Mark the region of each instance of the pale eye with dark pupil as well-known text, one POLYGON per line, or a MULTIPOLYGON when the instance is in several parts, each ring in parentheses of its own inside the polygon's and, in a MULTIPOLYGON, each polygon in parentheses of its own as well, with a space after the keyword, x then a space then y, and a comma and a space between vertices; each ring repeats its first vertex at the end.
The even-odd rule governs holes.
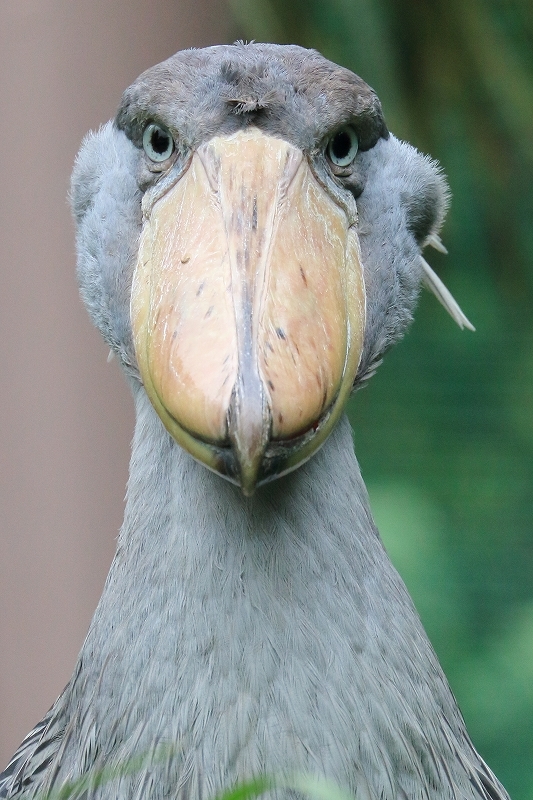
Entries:
POLYGON ((169 147, 169 137, 165 134, 163 134, 160 130, 156 130, 152 133, 151 140, 151 144, 153 149, 157 154, 161 155, 165 154, 169 147))
POLYGON ((150 123, 146 128, 143 135, 143 147, 145 152, 150 159, 155 162, 160 162, 164 161, 170 157, 174 149, 174 143, 171 134, 164 126, 154 123, 150 123))
POLYGON ((357 154, 358 148, 358 139, 356 133, 350 126, 346 127, 334 134, 329 141, 327 146, 326 153, 330 161, 335 165, 341 167, 345 167, 351 164, 357 154))
POLYGON ((337 159, 344 159, 348 155, 350 151, 351 143, 350 138, 347 133, 341 132, 335 136, 332 145, 332 152, 337 159))

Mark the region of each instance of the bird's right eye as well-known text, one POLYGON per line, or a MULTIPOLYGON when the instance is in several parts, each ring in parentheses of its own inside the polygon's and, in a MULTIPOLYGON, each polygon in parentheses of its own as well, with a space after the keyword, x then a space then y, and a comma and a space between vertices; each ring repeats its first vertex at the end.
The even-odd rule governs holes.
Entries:
POLYGON ((326 149, 326 155, 332 164, 339 167, 347 167, 353 162, 357 154, 359 145, 358 138, 354 130, 351 126, 347 125, 340 129, 329 139, 326 149))
POLYGON ((164 126, 157 123, 149 123, 145 129, 143 135, 143 147, 146 154, 153 162, 162 162, 168 159, 172 154, 174 150, 174 142, 170 131, 164 126))

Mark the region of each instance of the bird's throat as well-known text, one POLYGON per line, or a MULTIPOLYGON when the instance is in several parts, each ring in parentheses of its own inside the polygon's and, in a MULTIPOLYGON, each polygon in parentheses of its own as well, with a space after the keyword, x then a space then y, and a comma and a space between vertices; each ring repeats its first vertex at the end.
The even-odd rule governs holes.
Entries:
POLYGON ((413 751, 442 748, 441 731, 434 723, 444 707, 453 720, 453 700, 443 677, 430 694, 424 684, 416 696, 411 690, 412 652, 416 648, 420 676, 441 673, 402 583, 385 554, 371 520, 366 493, 353 452, 350 426, 344 418, 316 457, 290 475, 260 489, 250 498, 194 461, 167 434, 141 387, 136 390, 137 418, 125 517, 116 557, 86 641, 68 699, 83 729, 63 747, 60 771, 73 762, 99 766, 99 758, 112 752, 114 761, 150 753, 150 774, 168 793, 183 785, 190 797, 212 796, 246 776, 292 774, 297 771, 328 775, 354 793, 368 782, 370 797, 379 795, 380 754, 391 751, 397 771, 409 767, 413 751), (167 746, 165 764, 157 763, 157 742, 167 746), (434 740, 428 745, 411 732, 422 729, 434 740), (354 756, 365 750, 364 771, 354 756), (201 781, 207 773, 210 782, 208 795, 201 781), (405 741, 397 738, 397 729, 407 731, 405 741))

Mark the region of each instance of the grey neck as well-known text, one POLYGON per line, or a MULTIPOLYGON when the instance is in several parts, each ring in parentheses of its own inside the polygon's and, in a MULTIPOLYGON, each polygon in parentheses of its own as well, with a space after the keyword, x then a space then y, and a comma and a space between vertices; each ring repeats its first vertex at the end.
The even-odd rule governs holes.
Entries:
POLYGON ((132 755, 151 751, 159 743, 171 744, 173 755, 158 777, 162 793, 182 787, 191 797, 210 796, 239 777, 261 773, 284 774, 297 770, 332 775, 352 791, 376 796, 406 762, 412 772, 413 747, 419 753, 426 780, 440 782, 439 767, 429 763, 423 747, 451 750, 464 735, 460 716, 406 591, 383 550, 369 510, 366 492, 354 454, 349 424, 345 417, 319 453, 298 471, 258 490, 252 499, 192 460, 167 435, 141 388, 136 393, 137 417, 125 518, 112 568, 88 635, 68 697, 74 746, 63 754, 62 770, 77 770, 82 763, 128 762, 132 755), (454 742, 439 724, 444 707, 454 742))

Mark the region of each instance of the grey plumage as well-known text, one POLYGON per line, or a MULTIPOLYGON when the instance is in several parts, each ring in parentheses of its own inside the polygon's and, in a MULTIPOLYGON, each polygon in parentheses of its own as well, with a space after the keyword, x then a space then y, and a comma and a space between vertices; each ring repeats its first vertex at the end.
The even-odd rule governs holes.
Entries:
POLYGON ((85 139, 73 174, 72 203, 78 229, 78 272, 82 296, 97 327, 121 361, 131 386, 137 412, 125 516, 113 565, 71 681, 42 723, 29 735, 0 779, 0 798, 31 796, 142 756, 140 768, 85 787, 87 798, 205 798, 259 772, 285 776, 298 770, 326 776, 365 800, 403 798, 496 799, 508 796, 472 746, 453 697, 404 586, 381 545, 353 449, 349 424, 344 417, 317 455, 294 472, 261 488, 250 498, 193 460, 167 433, 148 398, 139 377, 130 321, 130 292, 141 226, 143 192, 160 177, 143 158, 142 131, 150 119, 167 125, 174 137, 181 164, 209 138, 253 126, 304 150, 320 180, 345 203, 356 202, 366 293, 366 329, 355 386, 370 376, 387 348, 400 338, 411 319, 423 275, 421 249, 437 237, 447 205, 447 185, 436 164, 387 132, 376 95, 355 75, 302 48, 242 44, 181 53, 144 74, 125 94, 116 119, 85 139), (332 178, 324 158, 325 137, 349 121, 359 134, 360 151, 349 175, 332 178))

